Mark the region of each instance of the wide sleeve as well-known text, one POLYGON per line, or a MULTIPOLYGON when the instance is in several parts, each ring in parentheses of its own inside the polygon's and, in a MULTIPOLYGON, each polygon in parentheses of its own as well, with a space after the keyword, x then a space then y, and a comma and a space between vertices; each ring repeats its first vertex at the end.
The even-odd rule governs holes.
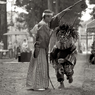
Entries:
POLYGON ((53 17, 50 23, 50 28, 53 29, 54 29, 59 26, 59 17, 53 17))
POLYGON ((30 31, 30 33, 35 34, 37 34, 38 26, 38 24, 36 24, 30 31))
POLYGON ((62 10, 61 12, 56 14, 56 15, 52 17, 52 19, 50 23, 50 28, 53 29, 54 29, 59 26, 60 22, 60 21, 66 12, 70 10, 69 8, 62 10))
POLYGON ((43 31, 43 26, 40 26, 37 31, 36 34, 35 38, 36 38, 34 46, 35 48, 35 46, 40 47, 41 39, 41 33, 39 32, 43 31))

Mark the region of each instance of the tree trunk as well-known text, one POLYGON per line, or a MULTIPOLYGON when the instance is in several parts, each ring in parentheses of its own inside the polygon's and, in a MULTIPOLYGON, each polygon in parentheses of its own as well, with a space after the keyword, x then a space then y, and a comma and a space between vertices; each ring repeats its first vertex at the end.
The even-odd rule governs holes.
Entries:
MULTIPOLYGON (((2 35, 7 32, 7 15, 6 8, 6 4, 0 4, 0 42, 2 40, 4 44, 4 49, 7 49, 7 36, 2 35)), ((5 1, 7 0, 2 0, 5 1)))
POLYGON ((56 4, 55 11, 56 15, 59 11, 59 0, 56 0, 56 4))
POLYGON ((53 0, 48 0, 48 9, 49 9, 53 11, 53 0))

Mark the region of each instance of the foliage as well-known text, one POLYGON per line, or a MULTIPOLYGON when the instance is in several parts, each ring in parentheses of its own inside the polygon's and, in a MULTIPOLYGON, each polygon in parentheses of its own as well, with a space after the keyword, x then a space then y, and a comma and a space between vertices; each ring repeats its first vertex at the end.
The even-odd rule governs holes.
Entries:
POLYGON ((25 7, 25 8, 28 13, 29 14, 25 14, 24 18, 26 22, 28 29, 30 30, 35 24, 36 23, 40 21, 42 16, 41 15, 43 11, 43 10, 47 9, 47 0, 36 0, 36 3, 35 0, 16 0, 16 5, 20 7, 25 7))
MULTIPOLYGON (((31 29, 35 24, 36 23, 40 21, 41 19, 43 10, 47 9, 48 7, 48 3, 47 5, 48 1, 49 0, 16 0, 16 5, 20 7, 24 7, 28 13, 29 14, 25 14, 24 19, 26 22, 28 29, 31 30, 31 29)), ((86 6, 83 6, 79 4, 77 4, 79 5, 73 8, 72 9, 72 10, 65 14, 62 19, 63 19, 63 22, 67 22, 71 24, 75 23, 74 24, 78 27, 79 25, 81 14, 80 14, 85 8, 84 7, 86 6), (76 21, 74 23, 74 21, 76 17, 76 21), (79 11, 79 15, 78 13, 79 11)), ((59 0, 59 12, 75 3, 76 2, 79 0, 59 0)), ((56 9, 54 8, 55 6, 53 4, 52 8, 53 6, 53 9, 56 9)), ((86 0, 82 0, 84 1, 86 0)), ((54 11, 55 11, 55 10, 52 10, 54 11)))
MULTIPOLYGON (((83 10, 84 12, 87 7, 86 2, 85 4, 85 0, 83 0, 83 1, 77 4, 73 7, 72 7, 70 11, 66 13, 65 14, 63 17, 63 22, 67 23, 76 27, 77 30, 80 25, 81 27, 80 22, 81 20, 80 19, 82 15, 81 13, 83 10)), ((72 0, 74 1, 68 0, 60 0, 60 4, 61 4, 59 8, 60 12, 63 8, 64 9, 71 6, 80 0, 72 0), (63 5, 62 6, 62 4, 63 4, 63 5)))

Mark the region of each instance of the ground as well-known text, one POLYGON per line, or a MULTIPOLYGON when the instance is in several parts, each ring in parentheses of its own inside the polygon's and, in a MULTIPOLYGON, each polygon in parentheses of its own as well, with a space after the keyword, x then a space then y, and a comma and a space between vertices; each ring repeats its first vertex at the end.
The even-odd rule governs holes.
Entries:
POLYGON ((71 84, 70 85, 66 79, 65 82, 65 88, 63 90, 59 90, 58 88, 59 84, 56 79, 55 72, 51 64, 50 65, 50 77, 53 84, 55 88, 54 90, 52 87, 50 82, 50 85, 49 90, 43 91, 35 91, 29 90, 27 89, 25 84, 26 82, 27 72, 28 70, 29 62, 21 63, 22 62, 17 62, 17 60, 13 59, 0 59, 0 77, 1 75, 0 80, 0 95, 95 95, 94 92, 95 94, 95 65, 91 65, 88 61, 89 56, 88 56, 85 54, 78 54, 77 59, 77 63, 74 70, 75 71, 74 75, 73 79, 74 77, 74 82, 71 84))

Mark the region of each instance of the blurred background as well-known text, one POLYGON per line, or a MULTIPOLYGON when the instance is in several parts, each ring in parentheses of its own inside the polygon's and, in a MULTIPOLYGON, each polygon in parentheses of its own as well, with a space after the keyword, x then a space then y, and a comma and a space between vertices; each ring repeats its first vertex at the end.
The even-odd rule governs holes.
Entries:
MULTIPOLYGON (((2 48, 2 41, 3 43, 3 48, 4 50, 8 50, 8 46, 10 42, 14 48, 15 44, 21 45, 22 44, 24 39, 27 39, 30 49, 33 47, 33 38, 31 35, 31 31, 35 24, 36 24, 40 21, 42 17, 42 13, 45 9, 49 9, 53 11, 56 14, 60 12, 64 9, 68 7, 73 5, 74 3, 80 1, 78 0, 35 0, 0 0, 0 44, 2 48)), ((93 42, 95 39, 95 32, 94 34, 95 28, 95 20, 94 22, 95 16, 95 0, 82 0, 82 2, 73 7, 72 7, 71 11, 68 12, 62 17, 61 22, 64 23, 72 24, 76 29, 79 33, 79 39, 77 43, 76 43, 78 51, 78 52, 82 53, 86 53, 91 51, 91 46, 93 42), (92 26, 93 24, 93 28, 92 26)))

